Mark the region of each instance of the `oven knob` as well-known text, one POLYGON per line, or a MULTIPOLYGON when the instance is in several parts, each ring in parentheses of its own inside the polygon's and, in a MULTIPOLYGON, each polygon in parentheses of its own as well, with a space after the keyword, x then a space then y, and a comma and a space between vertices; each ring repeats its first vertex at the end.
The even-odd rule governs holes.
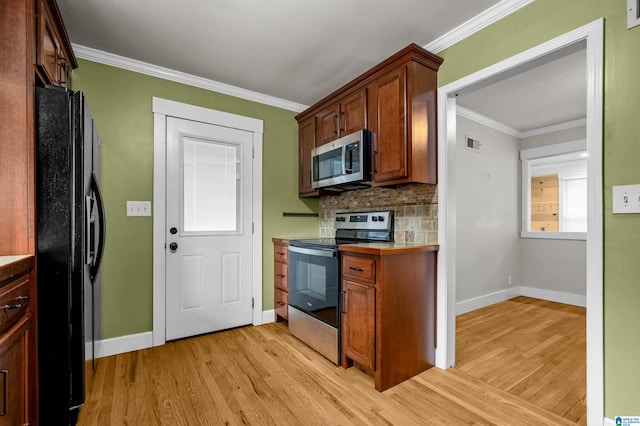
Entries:
POLYGON ((373 223, 374 222, 378 221, 378 217, 374 216, 372 218, 373 223))
POLYGON ((378 221, 383 222, 384 222, 384 216, 378 216, 378 221))

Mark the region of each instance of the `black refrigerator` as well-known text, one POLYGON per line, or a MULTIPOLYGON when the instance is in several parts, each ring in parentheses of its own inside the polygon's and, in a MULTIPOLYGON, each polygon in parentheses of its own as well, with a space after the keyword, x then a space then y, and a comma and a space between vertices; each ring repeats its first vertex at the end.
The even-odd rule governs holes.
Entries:
POLYGON ((38 306, 37 314, 39 397, 39 418, 42 425, 75 425, 80 407, 85 399, 85 368, 90 372, 93 367, 94 347, 99 332, 99 270, 105 243, 105 212, 99 187, 100 139, 83 93, 51 86, 36 88, 36 130, 37 134, 36 155, 37 263, 37 284, 38 306))

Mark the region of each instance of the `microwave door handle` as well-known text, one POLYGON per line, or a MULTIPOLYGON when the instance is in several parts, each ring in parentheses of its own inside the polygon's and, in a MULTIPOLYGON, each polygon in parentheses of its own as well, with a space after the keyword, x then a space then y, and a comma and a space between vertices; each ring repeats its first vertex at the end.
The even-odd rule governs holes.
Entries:
POLYGON ((351 174, 353 171, 353 161, 352 150, 350 149, 348 150, 349 156, 349 168, 346 168, 347 158, 346 160, 347 152, 347 147, 350 145, 344 145, 342 148, 342 169, 343 175, 351 174))

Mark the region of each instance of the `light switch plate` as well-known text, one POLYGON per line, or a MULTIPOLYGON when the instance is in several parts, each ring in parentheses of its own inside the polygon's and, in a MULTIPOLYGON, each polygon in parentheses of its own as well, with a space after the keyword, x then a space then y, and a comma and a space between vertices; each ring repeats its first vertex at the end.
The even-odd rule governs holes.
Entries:
POLYGON ((127 201, 126 204, 127 216, 151 216, 151 201, 127 201))
POLYGON ((636 213, 640 213, 640 185, 636 184, 637 185, 629 185, 613 186, 613 214, 636 213))

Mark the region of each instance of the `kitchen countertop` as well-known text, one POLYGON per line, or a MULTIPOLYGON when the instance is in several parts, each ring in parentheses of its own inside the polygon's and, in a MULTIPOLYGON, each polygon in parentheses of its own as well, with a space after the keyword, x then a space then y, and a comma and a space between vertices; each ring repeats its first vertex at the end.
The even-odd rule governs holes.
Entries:
POLYGON ((370 243, 363 243, 343 244, 339 245, 339 250, 342 252, 347 252, 377 255, 381 256, 416 252, 431 251, 438 251, 440 245, 428 245, 417 243, 389 242, 374 242, 370 243))
POLYGON ((24 272, 35 265, 35 257, 32 255, 12 255, 10 256, 0 256, 0 282, 4 281, 24 272))

